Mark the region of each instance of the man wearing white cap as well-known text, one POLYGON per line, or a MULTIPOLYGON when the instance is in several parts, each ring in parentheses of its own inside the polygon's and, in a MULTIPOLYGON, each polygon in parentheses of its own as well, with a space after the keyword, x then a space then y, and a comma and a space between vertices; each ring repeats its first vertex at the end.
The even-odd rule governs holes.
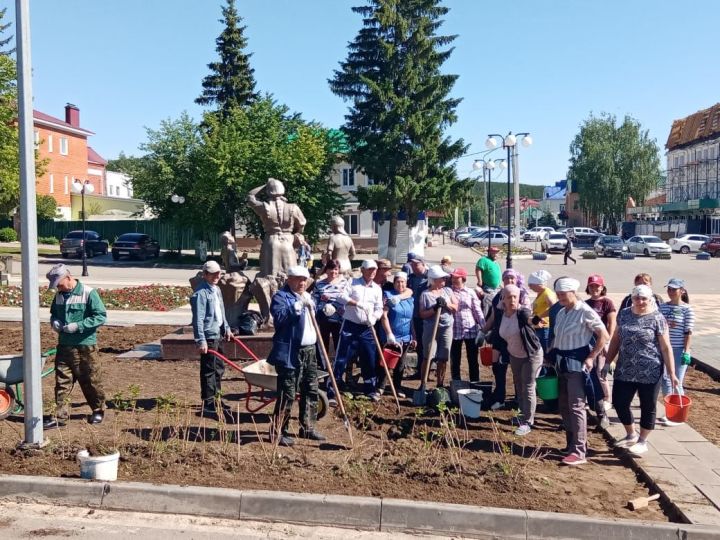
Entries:
MULTIPOLYGON (((225 370, 224 362, 209 351, 221 351, 220 345, 223 338, 230 340, 232 336, 232 331, 226 317, 224 305, 221 293, 217 284, 220 278, 221 269, 218 262, 210 260, 205 263, 202 268, 203 281, 198 286, 191 298, 192 320, 194 339, 200 354, 200 379, 201 397, 203 404, 202 415, 207 416, 213 416, 217 414, 216 403, 221 391, 221 381, 225 370)), ((230 408, 222 404, 222 413, 227 417, 231 417, 230 408)))
POLYGON ((316 310, 310 294, 306 290, 309 274, 305 266, 293 266, 288 269, 287 282, 272 298, 270 310, 274 321, 275 333, 273 337, 273 345, 267 360, 277 371, 277 382, 278 398, 275 403, 271 440, 277 439, 280 446, 291 446, 295 443, 288 431, 289 420, 297 392, 300 391, 300 407, 299 416, 300 424, 299 437, 323 442, 326 438, 315 429, 318 394, 317 357, 317 335, 308 310, 316 310))
MULTIPOLYGON (((377 353, 374 339, 371 328, 381 317, 383 313, 382 290, 374 281, 377 265, 375 261, 369 259, 363 261, 361 268, 361 277, 352 280, 338 298, 338 302, 345 306, 344 318, 342 326, 334 364, 334 371, 335 377, 339 384, 343 377, 348 361, 359 351, 361 371, 364 383, 364 393, 374 401, 379 401, 380 395, 376 390, 377 379, 376 375, 377 353)), ((327 390, 331 406, 338 404, 332 386, 329 382, 327 390)))
POLYGON ((553 338, 548 356, 555 358, 559 379, 559 406, 566 432, 567 445, 563 452, 567 455, 562 461, 563 465, 574 466, 585 464, 587 447, 586 384, 589 380, 589 373, 593 370, 596 358, 604 349, 609 337, 604 325, 595 310, 577 298, 576 292, 580 284, 574 278, 564 277, 557 280, 554 287, 557 294, 559 303, 564 307, 556 315, 553 338), (595 339, 594 347, 589 346, 594 335, 595 339))
POLYGON ((49 288, 58 290, 50 309, 50 322, 53 330, 58 333, 58 344, 55 359, 55 393, 56 413, 44 422, 44 429, 51 429, 64 425, 69 416, 68 409, 68 399, 76 380, 79 384, 92 413, 87 419, 90 424, 100 424, 104 419, 105 400, 100 365, 97 352, 97 329, 106 322, 106 309, 97 291, 74 278, 65 264, 54 265, 46 276, 49 281, 49 288))

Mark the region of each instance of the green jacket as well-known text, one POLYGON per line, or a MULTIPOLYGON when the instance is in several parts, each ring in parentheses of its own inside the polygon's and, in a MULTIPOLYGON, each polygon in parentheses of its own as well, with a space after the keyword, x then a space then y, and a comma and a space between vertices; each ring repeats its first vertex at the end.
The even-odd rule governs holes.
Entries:
POLYGON ((78 323, 78 332, 74 333, 60 332, 59 337, 59 344, 72 346, 81 345, 95 345, 97 342, 96 329, 106 322, 106 309, 96 290, 77 281, 75 288, 66 297, 66 293, 57 292, 50 309, 52 323, 57 320, 63 325, 78 323))

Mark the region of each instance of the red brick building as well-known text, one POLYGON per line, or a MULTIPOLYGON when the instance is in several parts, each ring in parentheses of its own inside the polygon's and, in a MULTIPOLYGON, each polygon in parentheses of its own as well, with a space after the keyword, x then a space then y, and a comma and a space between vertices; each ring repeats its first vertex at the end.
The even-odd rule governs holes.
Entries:
POLYGON ((53 196, 57 202, 59 212, 68 220, 71 216, 71 206, 72 184, 74 180, 88 180, 94 185, 96 195, 104 195, 106 161, 88 145, 88 137, 95 133, 80 127, 80 110, 74 105, 68 103, 65 107, 65 121, 36 110, 33 113, 34 132, 35 142, 41 159, 48 160, 46 173, 37 179, 37 194, 53 196))

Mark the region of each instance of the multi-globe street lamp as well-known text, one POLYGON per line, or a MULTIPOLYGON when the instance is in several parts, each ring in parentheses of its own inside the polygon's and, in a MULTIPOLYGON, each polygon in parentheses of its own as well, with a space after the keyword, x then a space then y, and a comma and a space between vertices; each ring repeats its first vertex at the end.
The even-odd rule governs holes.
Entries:
MULTIPOLYGON (((185 203, 185 197, 177 194, 173 194, 170 198, 171 202, 181 205, 185 203)), ((178 227, 178 260, 181 260, 182 254, 182 238, 181 233, 178 227)))
MULTIPOLYGON (((505 136, 498 134, 489 134, 485 144, 488 149, 495 149, 498 145, 496 138, 499 138, 502 142, 502 147, 507 149, 507 223, 508 249, 506 263, 506 268, 512 268, 512 253, 511 214, 510 204, 512 179, 511 178, 512 161, 511 150, 516 147, 518 137, 522 137, 522 143, 526 148, 532 144, 532 139, 529 133, 525 132, 516 134, 510 132, 505 136)), ((520 201, 515 201, 516 206, 520 201)))
POLYGON ((85 199, 84 201, 85 194, 92 194, 94 191, 94 185, 88 180, 82 181, 78 180, 74 180, 72 186, 73 191, 81 195, 81 205, 82 227, 82 276, 87 278, 88 274, 87 264, 86 229, 85 223, 86 221, 85 208, 85 199))
POLYGON ((497 167, 503 169, 507 167, 507 165, 504 159, 495 160, 476 159, 473 164, 473 170, 482 170, 486 196, 486 202, 488 214, 487 230, 488 238, 488 251, 491 246, 491 240, 492 236, 490 233, 491 217, 490 188, 491 172, 497 167), (487 172, 487 179, 486 176, 486 170, 487 172))

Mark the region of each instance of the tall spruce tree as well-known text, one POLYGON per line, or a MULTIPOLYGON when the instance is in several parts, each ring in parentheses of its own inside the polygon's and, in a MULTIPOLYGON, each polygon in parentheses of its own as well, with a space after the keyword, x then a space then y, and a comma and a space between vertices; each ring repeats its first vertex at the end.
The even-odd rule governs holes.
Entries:
POLYGON ((10 35, 9 37, 3 38, 3 35, 8 29, 11 25, 11 23, 3 23, 3 20, 6 14, 7 8, 2 8, 0 11, 0 55, 9 55, 15 52, 15 48, 9 49, 5 49, 12 40, 14 36, 10 35))
POLYGON ((456 108, 461 100, 448 97, 458 76, 441 73, 441 67, 453 51, 447 47, 456 37, 437 34, 448 9, 438 0, 368 0, 367 5, 351 8, 363 18, 363 26, 348 47, 348 55, 329 82, 332 91, 351 104, 344 126, 351 148, 348 156, 352 163, 375 181, 375 185, 357 188, 357 196, 362 208, 376 210, 390 217, 389 258, 393 261, 396 253, 398 213, 404 211, 410 224, 414 222, 419 210, 443 210, 457 191, 454 161, 465 152, 466 146, 462 140, 451 141, 445 134, 446 128, 456 121, 456 108))
POLYGON ((216 40, 216 49, 220 57, 219 61, 208 64, 211 73, 202 80, 203 92, 195 101, 202 105, 217 105, 218 110, 225 114, 235 107, 244 107, 256 100, 254 71, 250 66, 249 60, 251 55, 244 52, 247 45, 247 40, 244 35, 245 26, 238 26, 242 19, 238 14, 235 5, 235 0, 227 0, 227 6, 222 8, 223 18, 219 21, 225 24, 225 28, 216 40))

